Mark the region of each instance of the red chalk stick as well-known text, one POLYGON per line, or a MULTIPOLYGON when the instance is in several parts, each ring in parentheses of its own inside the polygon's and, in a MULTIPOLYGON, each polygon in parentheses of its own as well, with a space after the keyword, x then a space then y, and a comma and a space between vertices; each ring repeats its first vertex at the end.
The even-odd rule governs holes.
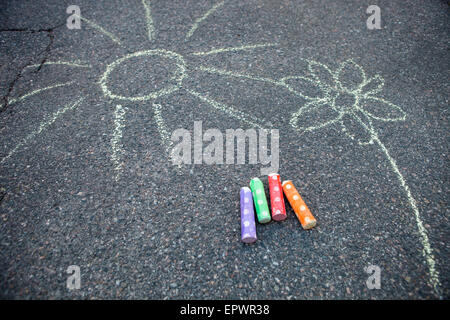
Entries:
POLYGON ((283 195, 282 187, 280 177, 280 175, 276 173, 273 173, 268 175, 269 185, 269 190, 271 206, 272 219, 276 221, 280 221, 285 220, 287 216, 285 206, 283 195))

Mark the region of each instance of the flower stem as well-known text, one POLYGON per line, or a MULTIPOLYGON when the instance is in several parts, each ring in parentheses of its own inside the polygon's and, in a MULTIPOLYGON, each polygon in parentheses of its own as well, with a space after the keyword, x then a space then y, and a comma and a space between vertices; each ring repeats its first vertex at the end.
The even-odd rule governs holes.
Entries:
POLYGON ((370 133, 372 138, 374 142, 376 142, 383 152, 389 162, 401 185, 406 193, 409 203, 413 210, 417 227, 420 235, 420 239, 423 247, 422 252, 428 266, 430 277, 429 281, 433 288, 436 294, 441 298, 440 289, 441 285, 439 279, 439 274, 436 269, 436 265, 433 253, 426 230, 423 225, 417 205, 416 201, 413 197, 409 188, 394 159, 392 158, 384 144, 380 140, 376 132, 373 129, 370 133))

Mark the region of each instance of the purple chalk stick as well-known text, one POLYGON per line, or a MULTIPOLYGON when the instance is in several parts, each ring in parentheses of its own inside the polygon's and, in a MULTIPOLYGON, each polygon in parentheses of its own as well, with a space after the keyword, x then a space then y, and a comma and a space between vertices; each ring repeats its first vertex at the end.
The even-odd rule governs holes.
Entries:
POLYGON ((254 243, 257 239, 256 232, 255 217, 253 205, 253 201, 252 194, 250 188, 246 187, 242 187, 240 191, 240 197, 241 219, 241 240, 245 243, 254 243))

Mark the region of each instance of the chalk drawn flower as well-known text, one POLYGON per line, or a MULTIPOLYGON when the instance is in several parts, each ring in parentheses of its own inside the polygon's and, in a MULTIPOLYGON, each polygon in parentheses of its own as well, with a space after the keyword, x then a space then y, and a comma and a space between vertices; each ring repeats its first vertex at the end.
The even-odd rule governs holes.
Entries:
POLYGON ((339 125, 346 136, 362 145, 376 144, 383 153, 397 177, 401 186, 404 190, 414 214, 415 221, 419 232, 423 249, 422 253, 428 266, 430 277, 429 281, 436 293, 440 294, 440 287, 439 274, 435 266, 435 260, 426 230, 423 224, 417 204, 406 182, 395 161, 384 144, 379 138, 377 133, 372 124, 373 120, 386 122, 397 121, 405 121, 406 113, 398 106, 384 99, 376 96, 381 92, 385 82, 382 77, 378 75, 368 78, 363 68, 351 60, 344 61, 334 72, 324 64, 315 61, 307 60, 310 77, 296 76, 285 77, 273 83, 281 85, 291 92, 309 101, 291 116, 290 124, 297 130, 304 132, 317 130, 335 124, 339 125))
POLYGON ((291 116, 290 124, 299 131, 311 131, 334 124, 339 125, 346 136, 362 145, 373 143, 375 138, 372 120, 385 121, 405 121, 406 113, 398 106, 382 98, 375 96, 383 89, 384 81, 382 77, 378 75, 368 78, 362 68, 352 60, 347 60, 341 64, 337 70, 333 71, 325 65, 314 61, 308 61, 308 67, 311 77, 296 76, 286 77, 280 80, 290 91, 305 98, 309 101, 291 116))

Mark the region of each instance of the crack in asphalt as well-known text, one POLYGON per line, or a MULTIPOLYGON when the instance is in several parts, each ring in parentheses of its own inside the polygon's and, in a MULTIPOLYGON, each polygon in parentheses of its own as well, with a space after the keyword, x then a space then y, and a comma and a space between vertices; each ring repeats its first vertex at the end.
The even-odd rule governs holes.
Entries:
MULTIPOLYGON (((54 30, 66 24, 62 23, 55 26, 56 27, 36 29, 26 28, 4 29, 0 29, 0 32, 19 32, 34 33, 47 32, 49 39, 49 43, 45 49, 41 51, 37 54, 38 57, 44 54, 44 56, 40 63, 40 65, 34 73, 38 73, 47 60, 50 54, 55 38, 54 34, 54 30)), ((7 110, 9 106, 9 99, 12 92, 17 82, 22 78, 23 72, 27 67, 31 65, 33 58, 30 58, 26 64, 21 67, 19 71, 11 82, 8 87, 7 93, 2 97, 3 103, 2 107, 0 109, 0 114, 7 110)))
POLYGON ((51 48, 53 45, 55 36, 54 38, 54 35, 53 30, 47 32, 49 39, 49 43, 44 51, 44 58, 42 59, 40 64, 35 73, 38 73, 47 60, 50 54, 51 48))
POLYGON ((3 200, 7 193, 7 191, 2 188, 4 190, 0 190, 0 204, 1 204, 3 200))

